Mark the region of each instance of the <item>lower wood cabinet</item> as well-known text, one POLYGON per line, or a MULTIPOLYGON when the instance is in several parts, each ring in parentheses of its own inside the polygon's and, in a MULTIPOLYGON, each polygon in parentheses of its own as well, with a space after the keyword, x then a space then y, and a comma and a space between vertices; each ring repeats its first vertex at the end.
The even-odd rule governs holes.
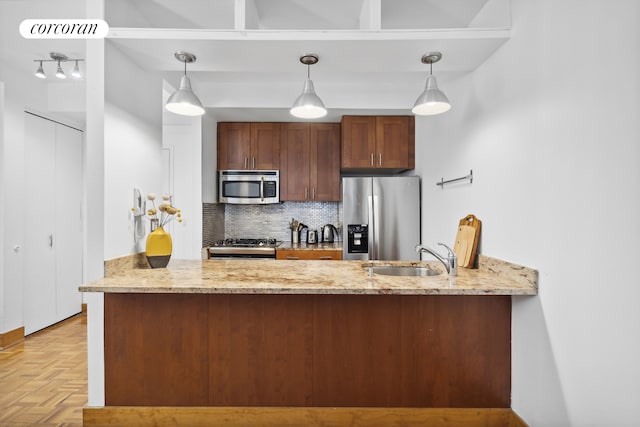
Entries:
MULTIPOLYGON (((511 393, 511 297, 487 295, 469 296, 362 295, 186 294, 104 294, 105 406, 238 406, 501 408, 509 408, 511 393)), ((308 279, 321 286, 322 276, 308 279)))
POLYGON ((342 260, 342 250, 338 249, 316 250, 291 250, 285 249, 276 251, 276 259, 279 260, 342 260))

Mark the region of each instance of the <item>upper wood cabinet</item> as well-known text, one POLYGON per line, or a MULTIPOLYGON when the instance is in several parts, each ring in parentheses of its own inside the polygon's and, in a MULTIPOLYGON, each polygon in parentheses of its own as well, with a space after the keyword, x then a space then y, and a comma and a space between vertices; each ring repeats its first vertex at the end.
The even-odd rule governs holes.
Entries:
POLYGON ((381 169, 396 171, 411 169, 415 168, 415 152, 414 129, 415 118, 411 116, 343 116, 342 123, 342 162, 341 166, 343 170, 381 169))
POLYGON ((281 127, 280 188, 280 201, 340 201, 340 123, 282 123, 281 127))
POLYGON ((217 142, 218 170, 233 169, 239 170, 252 169, 279 169, 280 153, 280 123, 254 123, 232 122, 219 122, 218 127, 217 142))

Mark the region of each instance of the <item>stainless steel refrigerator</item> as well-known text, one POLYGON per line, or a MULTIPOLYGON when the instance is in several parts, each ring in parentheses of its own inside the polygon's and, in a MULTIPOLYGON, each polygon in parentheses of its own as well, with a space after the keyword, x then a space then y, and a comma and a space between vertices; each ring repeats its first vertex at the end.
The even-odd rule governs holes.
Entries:
POLYGON ((413 177, 346 177, 342 179, 343 199, 343 216, 342 220, 343 236, 343 259, 350 260, 420 260, 419 254, 415 252, 415 246, 421 243, 420 210, 420 178, 413 177))

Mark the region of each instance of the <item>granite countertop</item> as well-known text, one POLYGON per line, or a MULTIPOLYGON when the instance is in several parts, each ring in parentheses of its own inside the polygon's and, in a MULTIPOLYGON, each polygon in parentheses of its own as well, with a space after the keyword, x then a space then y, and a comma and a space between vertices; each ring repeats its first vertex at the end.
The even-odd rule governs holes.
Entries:
POLYGON ((537 295, 537 271, 524 267, 485 257, 481 259, 479 269, 459 268, 458 276, 450 278, 438 261, 402 262, 394 261, 295 261, 259 259, 247 260, 172 260, 166 269, 130 269, 79 287, 81 292, 132 293, 199 293, 230 294, 359 294, 442 295, 537 295), (425 277, 401 277, 370 274, 366 267, 374 265, 411 265, 428 266, 443 273, 437 276, 425 277))
POLYGON ((342 242, 325 243, 309 244, 304 242, 298 243, 294 243, 286 241, 276 248, 276 250, 342 250, 343 247, 342 242))

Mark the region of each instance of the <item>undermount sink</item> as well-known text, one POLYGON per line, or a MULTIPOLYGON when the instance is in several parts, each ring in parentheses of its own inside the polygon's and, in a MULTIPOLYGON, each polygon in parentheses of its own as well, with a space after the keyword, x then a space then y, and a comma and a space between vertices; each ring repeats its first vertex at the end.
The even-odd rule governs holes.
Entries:
POLYGON ((427 267, 405 266, 370 266, 372 267, 367 267, 371 273, 376 274, 391 276, 416 276, 420 277, 433 276, 441 274, 440 272, 427 267))

